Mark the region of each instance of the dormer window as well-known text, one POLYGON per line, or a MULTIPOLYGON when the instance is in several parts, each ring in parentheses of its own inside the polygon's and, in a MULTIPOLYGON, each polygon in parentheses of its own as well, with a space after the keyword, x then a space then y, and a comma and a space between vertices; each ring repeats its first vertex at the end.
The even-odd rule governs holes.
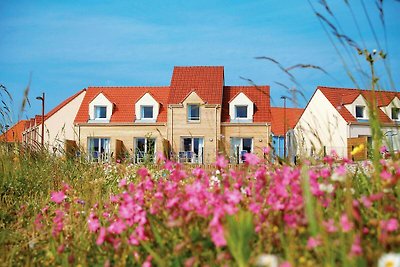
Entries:
POLYGON ((247 108, 248 110, 247 105, 236 105, 235 108, 235 117, 238 119, 247 119, 248 114, 247 110, 247 108))
POLYGON ((95 115, 95 119, 106 119, 107 117, 107 107, 105 106, 96 106, 94 107, 95 111, 94 113, 95 115))
POLYGON ((365 106, 356 106, 355 109, 356 118, 361 119, 365 118, 365 106))
POLYGON ((188 107, 188 120, 191 121, 199 121, 200 119, 200 106, 197 104, 189 104, 188 107))
POLYGON ((141 106, 141 119, 153 119, 153 106, 141 106))
POLYGON ((391 110, 391 114, 392 120, 399 120, 399 113, 400 109, 396 107, 393 107, 391 110))

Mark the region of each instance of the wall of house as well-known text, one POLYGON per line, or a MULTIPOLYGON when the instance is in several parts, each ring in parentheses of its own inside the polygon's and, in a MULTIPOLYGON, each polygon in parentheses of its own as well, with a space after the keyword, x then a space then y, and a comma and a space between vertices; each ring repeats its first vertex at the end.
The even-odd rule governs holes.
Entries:
POLYGON ((215 161, 218 148, 218 141, 220 133, 221 109, 219 105, 208 105, 193 91, 182 103, 181 105, 170 105, 168 109, 168 140, 170 140, 173 151, 176 153, 183 150, 181 146, 181 137, 197 137, 204 138, 204 163, 211 163, 215 161), (188 111, 187 104, 200 104, 200 122, 188 122, 188 111))
POLYGON ((221 143, 220 152, 224 153, 228 157, 230 156, 230 152, 231 138, 235 137, 248 138, 253 138, 253 153, 257 154, 259 157, 263 156, 262 147, 268 147, 270 140, 270 124, 259 125, 261 124, 237 124, 239 123, 231 124, 226 123, 221 126, 221 143))
POLYGON ((323 94, 320 90, 317 90, 310 101, 295 127, 295 133, 297 140, 298 147, 297 151, 299 155, 309 156, 313 154, 324 153, 325 150, 328 154, 332 150, 336 151, 338 155, 343 157, 347 155, 347 140, 348 128, 346 122, 336 109, 323 94))
MULTIPOLYGON (((400 130, 398 126, 395 126, 391 127, 382 127, 382 131, 384 139, 383 143, 389 147, 394 149, 395 150, 399 150, 400 148, 400 130)), ((350 137, 372 136, 371 131, 371 130, 369 125, 356 125, 354 124, 349 126, 350 128, 350 137)))
POLYGON ((134 138, 142 137, 155 138, 156 140, 156 152, 163 152, 162 140, 166 137, 166 127, 164 124, 136 125, 131 124, 127 125, 119 125, 89 124, 91 125, 86 124, 84 125, 76 126, 76 130, 80 137, 78 145, 82 147, 85 152, 87 152, 88 146, 88 138, 92 137, 105 138, 110 138, 110 151, 115 157, 116 151, 116 146, 117 140, 121 140, 124 147, 130 154, 132 156, 134 149, 134 138))
MULTIPOLYGON (((46 120, 44 125, 45 129, 44 142, 48 147, 49 151, 53 151, 53 148, 57 149, 57 151, 63 151, 64 145, 65 140, 77 140, 77 133, 75 132, 74 121, 75 118, 86 92, 84 91, 76 97, 46 120)), ((39 130, 41 135, 41 128, 39 125, 39 130)))

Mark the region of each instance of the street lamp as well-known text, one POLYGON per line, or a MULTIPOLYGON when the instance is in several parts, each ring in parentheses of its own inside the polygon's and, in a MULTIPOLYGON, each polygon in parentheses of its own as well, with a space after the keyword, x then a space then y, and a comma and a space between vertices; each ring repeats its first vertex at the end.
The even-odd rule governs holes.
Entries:
POLYGON ((43 92, 41 97, 36 97, 36 99, 42 101, 42 119, 41 136, 41 145, 43 149, 44 147, 44 119, 45 103, 45 93, 43 92))
POLYGON ((284 102, 284 159, 286 159, 286 132, 287 132, 286 127, 287 129, 286 120, 286 101, 287 97, 285 96, 281 96, 281 100, 282 98, 284 102))

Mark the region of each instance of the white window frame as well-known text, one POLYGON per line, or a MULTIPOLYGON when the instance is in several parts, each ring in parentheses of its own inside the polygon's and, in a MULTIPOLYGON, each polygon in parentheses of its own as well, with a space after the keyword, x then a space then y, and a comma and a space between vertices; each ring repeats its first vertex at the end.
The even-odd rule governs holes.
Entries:
POLYGON ((97 120, 107 120, 107 106, 105 105, 94 105, 94 119, 97 120), (99 109, 100 108, 105 108, 105 117, 97 117, 97 109, 99 109))
POLYGON ((250 153, 253 153, 254 149, 254 138, 252 137, 231 137, 230 140, 231 159, 232 164, 237 162, 236 147, 238 146, 233 147, 233 139, 240 139, 239 150, 239 163, 243 163, 243 158, 242 160, 241 155, 242 151, 246 151, 243 148, 243 143, 244 139, 250 139, 251 141, 251 146, 250 153))
POLYGON ((249 111, 248 105, 235 105, 235 119, 240 120, 246 120, 248 119, 248 115, 249 111), (238 108, 241 107, 245 107, 246 109, 246 116, 242 117, 238 117, 238 108))
POLYGON ((200 104, 187 104, 187 118, 189 122, 200 122, 200 104), (197 106, 198 108, 198 114, 199 114, 197 118, 195 117, 191 117, 191 107, 193 106, 197 106))
POLYGON ((88 156, 90 161, 107 162, 110 160, 110 155, 112 154, 110 153, 111 147, 111 138, 107 137, 88 137, 87 144, 88 156), (98 148, 98 149, 96 152, 95 150, 91 151, 91 141, 97 139, 99 143, 98 148), (103 148, 104 150, 104 152, 100 151, 102 150, 102 145, 101 147, 102 140, 107 140, 107 143, 105 148, 103 148), (98 154, 97 158, 93 157, 93 153, 95 152, 99 153, 98 154))
POLYGON ((152 105, 141 105, 140 108, 140 114, 141 120, 154 120, 154 106, 152 105), (152 117, 146 118, 144 116, 144 110, 145 108, 149 108, 150 106, 152 109, 152 117))
POLYGON ((135 149, 134 152, 134 157, 135 163, 139 163, 143 162, 143 160, 147 159, 154 160, 154 158, 156 151, 156 138, 146 137, 135 137, 134 140, 135 149), (139 155, 138 144, 139 139, 144 139, 145 146, 144 155, 139 155), (150 155, 149 152, 149 141, 152 140, 154 141, 154 148, 153 155, 150 155))
POLYGON ((366 109, 366 107, 362 105, 356 105, 355 108, 355 115, 356 119, 365 119, 366 117, 366 113, 365 115, 366 109), (357 108, 362 108, 362 117, 357 116, 357 108))

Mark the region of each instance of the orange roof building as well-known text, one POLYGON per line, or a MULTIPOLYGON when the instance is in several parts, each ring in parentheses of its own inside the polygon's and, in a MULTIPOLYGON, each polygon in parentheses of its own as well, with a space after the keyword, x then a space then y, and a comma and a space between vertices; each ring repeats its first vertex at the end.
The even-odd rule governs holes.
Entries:
POLYGON ((26 120, 21 120, 10 128, 4 133, 1 135, 0 136, 0 142, 22 142, 22 132, 24 131, 25 125, 28 121, 26 120))
MULTIPOLYGON (((372 142, 371 135, 369 112, 370 103, 373 98, 372 91, 356 89, 318 86, 295 127, 297 135, 302 152, 308 155, 312 155, 320 153, 326 154, 333 150, 340 156, 345 157, 351 157, 350 153, 355 145, 363 143, 364 147, 368 147, 368 143, 372 142)), ((384 143, 388 146, 395 150, 399 150, 400 146, 400 134, 399 130, 400 116, 400 93, 393 91, 375 91, 375 105, 378 110, 378 117, 384 137, 384 143)), ((363 154, 366 158, 367 153, 363 154)))

